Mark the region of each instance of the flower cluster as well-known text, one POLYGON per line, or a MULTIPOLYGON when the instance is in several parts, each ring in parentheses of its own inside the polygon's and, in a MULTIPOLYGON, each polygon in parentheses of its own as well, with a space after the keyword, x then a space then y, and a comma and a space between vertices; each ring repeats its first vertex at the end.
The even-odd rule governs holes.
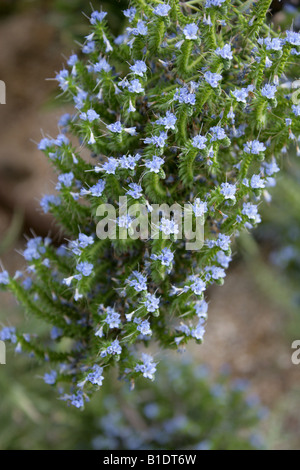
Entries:
POLYGON ((57 249, 50 239, 33 238, 22 254, 28 263, 27 278, 21 273, 11 276, 5 271, 0 276, 0 284, 13 292, 26 309, 57 329, 49 329, 49 338, 38 339, 9 330, 0 333, 20 349, 58 365, 44 379, 50 386, 70 381, 72 391, 64 391, 61 397, 79 408, 102 383, 110 366, 118 363, 121 377, 133 382, 138 375, 153 380, 158 362, 135 345, 147 346, 152 339, 167 348, 183 348, 189 339, 202 343, 207 315, 206 289, 213 284, 222 284, 231 258, 231 242, 240 230, 251 228, 260 222, 259 205, 264 198, 270 200, 268 188, 274 185, 274 176, 279 170, 278 158, 289 144, 299 145, 299 107, 290 100, 292 91, 285 82, 289 63, 296 60, 300 42, 300 34, 290 31, 277 37, 264 20, 271 1, 256 2, 243 12, 239 2, 208 0, 191 9, 177 1, 148 3, 135 0, 124 14, 130 24, 121 36, 114 38, 108 28, 105 13, 94 11, 90 18, 91 32, 82 46, 82 55, 72 55, 56 79, 63 93, 74 103, 74 116, 65 115, 59 120, 60 134, 55 138, 43 138, 39 146, 59 174, 55 193, 41 198, 43 212, 51 212, 64 230, 66 243, 57 249), (119 196, 126 196, 129 207, 140 201, 151 213, 153 204, 188 204, 193 223, 205 219, 203 249, 194 251, 186 251, 185 240, 180 239, 178 222, 163 212, 157 226, 156 237, 132 239, 129 235, 135 218, 123 214, 119 196), (113 204, 117 209, 117 219, 113 229, 129 236, 113 239, 97 238, 98 205, 113 204), (86 159, 87 152, 94 160, 86 159))

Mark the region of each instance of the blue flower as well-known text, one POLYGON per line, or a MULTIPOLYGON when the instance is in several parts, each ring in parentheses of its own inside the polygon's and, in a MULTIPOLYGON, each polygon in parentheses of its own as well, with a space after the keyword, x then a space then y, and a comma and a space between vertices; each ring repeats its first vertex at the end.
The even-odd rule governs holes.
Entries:
POLYGON ((193 138, 192 139, 192 146, 201 150, 202 149, 206 148, 206 147, 205 143, 207 142, 207 138, 204 136, 198 135, 193 138))
POLYGON ((49 373, 45 373, 44 376, 44 382, 49 385, 54 385, 56 382, 57 376, 57 372, 54 370, 53 370, 49 373))
POLYGON ((256 219, 258 212, 257 206, 253 204, 249 203, 244 203, 243 205, 242 214, 246 215, 248 218, 252 219, 256 219))
POLYGON ((134 64, 135 65, 130 66, 130 70, 136 75, 138 75, 142 77, 145 72, 147 71, 147 67, 145 62, 142 60, 136 60, 134 64))
POLYGON ((123 13, 129 20, 129 22, 132 22, 134 18, 136 13, 136 8, 134 7, 132 7, 128 9, 123 11, 123 13))
POLYGON ((152 160, 146 160, 145 165, 150 171, 155 173, 159 173, 160 169, 164 162, 164 159, 160 157, 156 156, 153 156, 152 160))
POLYGON ((78 58, 77 54, 74 54, 70 56, 67 62, 67 63, 69 66, 73 66, 78 62, 78 58))
POLYGON ((41 254, 45 253, 45 248, 42 244, 42 238, 40 237, 36 237, 31 239, 27 242, 27 248, 24 250, 23 254, 24 258, 28 261, 31 261, 35 259, 39 259, 41 254))
POLYGON ((151 255, 151 259, 156 260, 160 260, 162 265, 167 266, 168 266, 172 263, 174 258, 174 254, 172 252, 169 248, 163 248, 160 254, 153 254, 151 255))
POLYGON ((226 134, 223 128, 219 126, 214 126, 210 128, 210 133, 211 131, 212 136, 210 140, 212 142, 219 140, 224 140, 222 139, 226 138, 226 134))
POLYGON ((106 354, 113 355, 120 355, 122 351, 122 349, 118 340, 116 338, 107 349, 101 352, 100 356, 102 357, 106 357, 108 355, 106 354))
POLYGON ((177 89, 174 95, 174 100, 180 102, 178 103, 182 103, 194 105, 196 104, 196 97, 194 93, 190 92, 189 91, 187 87, 182 87, 181 89, 177 89))
POLYGON ((98 113, 96 113, 93 109, 89 109, 85 114, 85 112, 80 114, 80 119, 83 119, 81 120, 92 122, 96 120, 100 117, 98 113))
POLYGON ((269 99, 274 99, 277 88, 275 85, 266 84, 261 90, 261 95, 269 99))
POLYGON ((183 32, 187 40, 193 40, 197 39, 197 35, 198 29, 197 25, 195 23, 191 23, 189 24, 188 24, 184 27, 183 32))
POLYGON ((148 34, 148 30, 147 26, 144 21, 140 20, 139 20, 135 28, 127 28, 127 31, 135 36, 141 35, 144 36, 148 34))
POLYGON ((133 271, 129 278, 125 281, 127 283, 132 287, 138 292, 140 292, 146 290, 147 290, 147 277, 137 271, 133 271))
POLYGON ((179 232, 179 228, 178 226, 173 219, 168 219, 164 217, 161 220, 159 227, 159 230, 164 234, 168 236, 168 235, 173 234, 177 235, 179 232))
POLYGON ((83 262, 78 263, 76 267, 76 270, 80 272, 83 276, 88 277, 92 273, 93 269, 93 264, 90 263, 85 261, 81 261, 83 262))
POLYGON ((300 116, 300 105, 292 105, 292 110, 296 117, 297 115, 297 117, 300 116))
POLYGON ((226 59, 231 60, 233 57, 231 49, 231 45, 229 44, 224 44, 226 45, 222 48, 218 47, 215 52, 218 55, 224 59, 226 59))
POLYGON ((93 68, 94 72, 99 73, 102 71, 107 72, 107 73, 112 70, 112 68, 108 62, 107 62, 105 58, 101 58, 97 63, 93 65, 93 68))
POLYGON ((201 217, 206 213, 208 209, 207 207, 207 203, 200 200, 200 198, 196 198, 196 199, 193 205, 192 204, 192 209, 196 217, 201 217))
POLYGON ((160 299, 155 296, 154 294, 148 293, 146 295, 146 300, 143 302, 146 308, 149 313, 154 313, 159 307, 160 299))
POLYGON ((140 93, 144 92, 144 89, 141 84, 139 80, 137 79, 133 79, 135 80, 131 80, 129 85, 128 86, 128 91, 132 93, 140 93))
POLYGON ((175 126, 177 119, 175 115, 172 112, 168 111, 167 111, 165 117, 161 118, 156 121, 156 124, 163 125, 167 131, 169 129, 175 130, 175 126))
POLYGON ((226 182, 227 183, 222 183, 221 186, 220 192, 224 197, 226 199, 230 199, 235 200, 236 186, 235 184, 231 184, 226 182))
POLYGON ((100 22, 100 24, 105 17, 106 17, 107 13, 107 12, 100 11, 102 12, 97 11, 93 11, 91 15, 90 22, 93 26, 94 25, 98 22, 100 22))
POLYGON ((220 233, 216 242, 216 245, 220 247, 222 250, 227 251, 230 247, 231 239, 230 241, 230 236, 228 236, 224 234, 220 233))
POLYGON ((222 75, 217 73, 213 73, 209 71, 204 74, 204 77, 206 81, 211 87, 216 88, 218 85, 218 83, 221 79, 222 81, 222 75))
POLYGON ((300 46, 300 34, 299 32, 287 31, 286 32, 286 42, 295 46, 300 46))
POLYGON ((246 100, 249 94, 249 92, 253 92, 254 88, 254 86, 252 85, 247 86, 249 87, 239 89, 235 89, 232 93, 235 98, 238 102, 241 102, 246 103, 246 100))
POLYGON ((50 209, 51 205, 57 206, 60 205, 61 201, 60 197, 52 194, 53 195, 45 195, 40 201, 40 205, 45 213, 48 213, 50 209))
POLYGON ((68 172, 70 173, 63 173, 58 176, 58 181, 59 181, 56 186, 56 189, 59 190, 62 188, 62 184, 63 185, 68 188, 71 187, 74 176, 73 172, 68 172))
POLYGON ((162 3, 164 4, 160 4, 154 8, 153 12, 158 16, 159 16, 163 17, 168 16, 168 12, 169 12, 171 8, 168 4, 162 3))
POLYGON ((106 162, 102 165, 102 169, 108 174, 115 174, 115 172, 119 165, 119 160, 114 158, 115 157, 108 157, 108 161, 106 162))
POLYGON ((253 140, 255 141, 249 141, 245 144, 244 145, 244 152, 249 153, 256 155, 257 155, 260 153, 265 151, 266 149, 265 145, 257 140, 253 140))
POLYGON ((86 380, 90 382, 94 385, 96 385, 101 386, 104 379, 103 375, 102 377, 103 369, 103 368, 96 364, 92 367, 93 372, 91 372, 87 375, 86 380))
POLYGON ((152 335, 152 332, 149 321, 147 320, 145 320, 138 324, 137 329, 139 331, 140 331, 142 335, 148 336, 152 335))
POLYGON ((63 69, 56 75, 56 79, 59 83, 60 88, 64 91, 65 91, 68 89, 69 83, 69 74, 68 70, 64 69, 63 69))
POLYGON ((268 37, 264 39, 264 43, 266 47, 266 50, 273 50, 278 51, 282 49, 283 42, 282 39, 278 38, 272 38, 272 39, 268 37))
POLYGON ((82 51, 83 53, 88 54, 93 53, 95 50, 95 41, 89 41, 83 46, 82 51))
POLYGON ((15 327, 4 327, 0 332, 0 340, 3 341, 10 341, 14 344, 17 342, 16 331, 15 327))
POLYGON ((116 121, 116 122, 106 126, 108 130, 109 130, 114 133, 121 133, 122 131, 122 126, 120 121, 116 121))
POLYGON ((192 284, 188 287, 194 292, 195 295, 200 295, 204 292, 206 288, 206 284, 205 283, 202 279, 198 278, 196 278, 192 284))
POLYGON ((134 198, 134 199, 138 199, 143 196, 142 191, 142 187, 139 185, 135 183, 131 183, 130 185, 129 183, 130 190, 127 191, 126 194, 134 198))
POLYGON ((121 322, 121 318, 120 314, 110 307, 107 307, 106 311, 107 313, 105 320, 105 323, 107 323, 111 329, 115 328, 119 328, 119 326, 121 322))
POLYGON ((151 380, 154 380, 154 375, 156 371, 156 363, 154 363, 153 358, 148 354, 144 353, 143 352, 142 357, 143 364, 137 364, 135 368, 135 371, 140 372, 142 372, 143 376, 151 380))
POLYGON ((205 8, 208 8, 216 6, 217 7, 221 7, 222 5, 226 0, 206 0, 205 8))
POLYGON ((216 257, 216 261, 224 268, 228 268, 229 266, 230 261, 232 260, 231 256, 226 256, 224 252, 220 250, 220 251, 217 252, 216 257))
POLYGON ((4 272, 0 273, 0 284, 5 285, 9 284, 9 275, 7 271, 2 271, 4 272))
POLYGON ((146 138, 144 141, 144 143, 149 144, 153 144, 157 147, 163 148, 165 146, 165 142, 167 138, 168 137, 166 132, 162 131, 161 131, 159 135, 160 136, 154 136, 150 138, 146 138))
POLYGON ((255 174, 251 177, 250 186, 254 189, 264 188, 265 186, 265 182, 261 177, 260 175, 255 175, 255 174))

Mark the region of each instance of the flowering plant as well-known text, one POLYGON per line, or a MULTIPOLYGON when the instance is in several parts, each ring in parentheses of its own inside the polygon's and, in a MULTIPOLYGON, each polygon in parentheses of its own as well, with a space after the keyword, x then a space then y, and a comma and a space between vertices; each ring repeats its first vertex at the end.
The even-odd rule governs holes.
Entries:
POLYGON ((53 364, 54 368, 44 377, 49 385, 70 383, 70 390, 60 387, 61 397, 81 408, 92 392, 101 386, 109 367, 118 363, 121 376, 132 383, 139 374, 153 380, 157 364, 156 360, 142 349, 155 341, 163 348, 183 348, 190 338, 202 343, 208 306, 204 296, 207 287, 215 283, 222 284, 231 258, 231 240, 244 228, 250 229, 260 222, 258 205, 262 198, 270 199, 267 188, 275 184, 274 176, 279 170, 279 155, 288 144, 298 142, 300 106, 291 102, 287 79, 283 74, 300 53, 300 34, 292 31, 277 35, 267 24, 265 18, 271 1, 247 2, 220 0, 193 0, 183 3, 173 0, 168 2, 133 0, 130 9, 123 11, 129 22, 123 35, 114 38, 107 27, 105 11, 93 11, 90 17, 91 31, 83 44, 81 56, 71 55, 65 68, 55 75, 63 94, 75 104, 75 115, 63 115, 59 122, 61 132, 56 138, 44 137, 38 145, 58 172, 57 194, 43 196, 41 203, 44 212, 51 212, 66 234, 66 242, 57 249, 49 238, 35 237, 29 241, 23 255, 28 264, 26 277, 19 271, 12 277, 4 270, 0 277, 0 283, 13 293, 26 310, 52 326, 45 336, 22 334, 11 327, 5 327, 0 334, 0 339, 13 341, 17 347, 53 364), (187 251, 184 241, 178 237, 179 225, 174 217, 167 217, 166 204, 188 205, 192 225, 204 222, 204 245, 201 250, 187 251), (156 226, 156 235, 146 240, 129 236, 137 219, 121 213, 120 196, 126 196, 129 208, 138 202, 151 214, 154 204, 161 205, 161 217, 156 226), (118 217, 113 221, 117 234, 115 239, 95 236, 100 206, 109 203, 117 207, 118 217))

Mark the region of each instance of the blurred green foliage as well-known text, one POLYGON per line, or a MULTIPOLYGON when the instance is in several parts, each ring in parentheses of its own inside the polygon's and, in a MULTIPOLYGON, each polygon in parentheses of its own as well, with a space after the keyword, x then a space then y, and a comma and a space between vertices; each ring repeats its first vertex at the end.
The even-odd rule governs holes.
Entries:
POLYGON ((0 387, 1 391, 0 414, 1 418, 0 437, 0 449, 138 449, 254 449, 263 445, 257 431, 258 425, 263 412, 255 397, 248 396, 245 383, 240 381, 232 382, 226 373, 220 374, 214 381, 205 366, 199 366, 189 360, 184 361, 168 357, 161 365, 156 382, 145 385, 144 381, 137 382, 136 390, 130 391, 129 384, 123 385, 113 377, 105 383, 83 411, 67 407, 65 403, 55 398, 55 392, 43 383, 43 375, 45 371, 26 358, 13 355, 11 349, 8 353, 7 366, 0 366, 0 387))

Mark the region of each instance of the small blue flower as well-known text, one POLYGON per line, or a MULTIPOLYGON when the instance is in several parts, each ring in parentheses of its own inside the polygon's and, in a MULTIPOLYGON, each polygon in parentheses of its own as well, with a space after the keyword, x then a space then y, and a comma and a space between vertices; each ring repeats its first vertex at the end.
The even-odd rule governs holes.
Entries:
POLYGON ((51 205, 57 206, 60 205, 61 201, 60 197, 52 194, 53 195, 45 195, 40 201, 40 205, 45 213, 48 213, 50 209, 51 205))
POLYGON ((254 174, 251 178, 250 185, 253 189, 257 189, 264 188, 265 186, 265 182, 261 177, 260 175, 256 175, 254 174))
POLYGON ((245 144, 244 145, 244 152, 249 153, 256 155, 257 155, 260 153, 265 151, 266 149, 265 145, 257 140, 253 140, 255 141, 249 141, 245 144))
POLYGON ((92 122, 96 120, 100 117, 98 113, 96 113, 93 109, 89 109, 85 114, 85 112, 80 114, 80 119, 83 119, 81 120, 92 122))
POLYGON ((101 23, 106 16, 107 14, 107 12, 100 11, 102 12, 97 11, 93 11, 91 15, 90 22, 93 26, 94 25, 98 22, 101 23))
POLYGON ((153 156, 152 160, 146 160, 145 165, 150 171, 155 173, 159 173, 160 170, 162 165, 164 164, 164 159, 160 157, 156 156, 153 156))
POLYGON ((189 92, 188 88, 187 87, 183 87, 179 90, 176 90, 175 94, 174 95, 174 100, 180 102, 178 103, 182 103, 194 105, 196 104, 196 97, 195 93, 189 92))
POLYGON ((191 23, 189 24, 188 24, 184 27, 183 32, 187 40, 193 40, 197 39, 197 35, 198 29, 197 25, 195 23, 191 23))
POLYGON ((142 187, 139 185, 135 183, 131 183, 130 185, 129 183, 130 190, 127 191, 126 194, 134 198, 134 199, 138 199, 143 196, 142 191, 142 187))
POLYGON ((49 385, 54 385, 56 382, 57 376, 57 372, 54 370, 53 370, 49 373, 45 373, 44 378, 44 382, 49 385))
POLYGON ((249 94, 249 92, 253 92, 254 88, 253 85, 249 85, 248 87, 239 89, 235 89, 232 93, 235 98, 238 102, 241 102, 246 103, 246 100, 249 94))
POLYGON ((217 73, 213 73, 209 71, 204 74, 205 81, 212 87, 215 88, 218 86, 218 83, 221 79, 222 81, 222 75, 217 73))
POLYGON ((119 326, 121 322, 121 318, 120 314, 110 307, 107 307, 106 311, 107 313, 105 320, 105 323, 107 323, 111 329, 115 328, 119 328, 119 326))
POLYGON ((130 66, 130 70, 136 75, 143 77, 144 73, 147 71, 147 67, 145 62, 142 60, 136 60, 134 64, 135 65, 130 66))
POLYGON ((64 69, 57 74, 55 78, 59 83, 60 88, 64 91, 65 91, 68 89, 69 83, 69 74, 68 70, 64 69))
POLYGON ((137 79, 133 79, 135 80, 131 80, 129 85, 128 86, 128 91, 132 93, 140 93, 144 92, 144 89, 141 84, 139 80, 137 79))
POLYGON ((162 265, 167 266, 168 266, 172 263, 174 258, 174 254, 172 252, 169 248, 163 248, 160 254, 153 254, 151 255, 151 259, 156 260, 160 260, 162 265))
POLYGON ((67 63, 69 66, 73 66, 78 62, 78 58, 77 54, 74 54, 70 56, 67 62, 67 63))
POLYGON ((128 9, 123 11, 123 13, 129 20, 129 22, 132 22, 134 18, 136 13, 136 8, 134 7, 132 7, 128 9))
POLYGON ((269 99, 274 99, 277 88, 275 85, 266 84, 261 90, 261 95, 269 99))
POLYGON ((195 295, 200 295, 204 292, 206 288, 206 284, 205 283, 202 279, 198 278, 196 278, 192 284, 188 287, 194 292, 195 295))
POLYGON ((159 307, 160 299, 155 296, 154 294, 148 293, 146 295, 146 300, 143 302, 146 308, 149 313, 154 313, 159 307))
POLYGON ((107 62, 105 58, 101 58, 97 63, 93 65, 93 69, 95 73, 99 73, 102 71, 107 72, 107 73, 112 70, 112 68, 108 62, 107 62))
POLYGON ((140 35, 145 36, 148 34, 148 30, 147 26, 144 21, 140 20, 139 20, 135 28, 127 28, 127 30, 130 34, 130 32, 135 36, 136 36, 140 35))
POLYGON ((196 198, 196 199, 193 205, 192 204, 192 209, 196 217, 202 217, 207 211, 208 210, 206 202, 200 200, 200 198, 196 198))
POLYGON ((142 358, 143 364, 137 364, 135 368, 135 371, 140 372, 142 372, 143 376, 151 380, 154 380, 154 375, 156 371, 156 362, 155 364, 151 355, 143 353, 142 358))
POLYGON ((76 267, 76 270, 80 272, 83 276, 88 277, 92 273, 93 269, 93 264, 90 263, 85 261, 81 261, 83 262, 78 263, 76 267))
POLYGON ((212 136, 210 140, 212 142, 219 140, 224 140, 222 139, 226 138, 226 134, 223 128, 219 126, 214 126, 210 128, 210 133, 211 131, 212 136))
POLYGON ((193 138, 192 139, 192 146, 201 150, 202 149, 206 148, 206 146, 207 138, 204 136, 198 135, 193 138))
POLYGON ((4 271, 0 273, 0 286, 1 284, 4 285, 8 285, 9 283, 9 275, 7 271, 4 271))
POLYGON ((109 157, 107 161, 102 165, 102 169, 108 174, 115 174, 115 172, 119 165, 119 160, 114 158, 115 157, 109 157))
POLYGON ((252 219, 256 219, 258 212, 257 206, 253 204, 249 203, 244 203, 243 205, 242 214, 246 215, 248 218, 252 219))
POLYGON ((17 342, 16 331, 15 327, 5 327, 0 330, 0 340, 3 341, 12 341, 10 342, 14 344, 17 342))
POLYGON ((127 283, 132 287, 138 292, 140 292, 146 290, 147 290, 147 277, 137 271, 133 271, 129 278, 125 281, 127 283))
POLYGON ((297 117, 300 116, 300 105, 292 105, 292 110, 296 117, 297 115, 297 117))
POLYGON ((228 199, 235 200, 236 186, 235 184, 231 184, 226 182, 227 183, 222 183, 221 186, 220 193, 225 197, 223 198, 228 199))
POLYGON ((163 17, 168 16, 168 14, 171 8, 168 4, 162 3, 164 4, 160 4, 154 8, 153 12, 158 16, 163 17))
POLYGON ((156 121, 156 124, 163 125, 167 131, 169 129, 175 130, 175 126, 177 119, 175 115, 172 112, 168 111, 167 111, 165 117, 161 118, 156 121))
POLYGON ((169 236, 167 235, 173 234, 177 235, 179 232, 179 228, 177 223, 172 219, 168 219, 164 217, 163 217, 160 222, 159 229, 163 234, 169 236))
POLYGON ((116 122, 106 126, 108 130, 109 130, 114 133, 121 133, 122 131, 122 126, 120 121, 116 121, 116 122))
POLYGON ((93 53, 95 50, 95 41, 89 41, 83 46, 82 51, 83 53, 88 54, 93 53))
POLYGON ((218 55, 224 59, 226 59, 231 60, 233 57, 231 49, 231 45, 229 44, 224 44, 226 45, 222 48, 218 47, 215 52, 218 55))
POLYGON ((300 34, 299 32, 287 31, 286 32, 286 42, 295 46, 300 46, 300 34))
POLYGON ((221 7, 222 5, 226 0, 206 0, 205 8, 217 7, 221 7))
POLYGON ((57 183, 56 188, 58 190, 62 189, 62 185, 68 188, 71 187, 74 176, 73 172, 68 172, 70 173, 63 173, 58 176, 58 179, 59 183, 57 183))
POLYGON ((137 326, 137 330, 141 332, 141 334, 147 336, 151 336, 152 334, 152 332, 149 321, 148 320, 144 320, 137 326))
POLYGON ((230 247, 231 239, 230 241, 230 236, 228 236, 224 234, 220 233, 216 242, 216 245, 220 247, 222 250, 227 251, 230 247))
POLYGON ((283 41, 279 38, 272 38, 272 39, 268 37, 264 39, 264 43, 266 47, 266 50, 272 50, 277 51, 282 50, 283 41))
POLYGON ((103 374, 102 376, 103 370, 103 368, 96 364, 92 367, 93 372, 91 372, 87 375, 86 380, 90 382, 94 385, 96 385, 101 386, 104 379, 103 374))

